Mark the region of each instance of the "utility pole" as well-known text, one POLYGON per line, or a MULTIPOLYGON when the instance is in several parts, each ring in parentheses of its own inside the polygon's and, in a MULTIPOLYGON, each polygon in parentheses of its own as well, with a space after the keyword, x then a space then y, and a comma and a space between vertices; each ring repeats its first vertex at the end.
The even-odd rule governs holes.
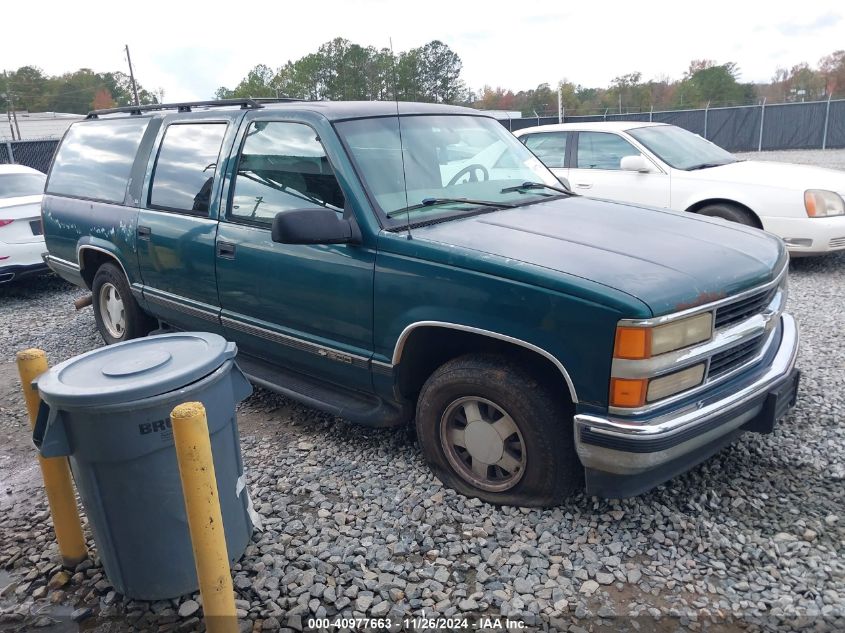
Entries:
POLYGON ((562 96, 562 88, 559 83, 558 90, 558 123, 563 123, 563 117, 562 96))
POLYGON ((16 112, 14 102, 14 97, 10 85, 8 77, 8 73, 4 70, 4 74, 6 86, 6 96, 8 100, 8 106, 7 115, 9 118, 10 131, 12 132, 12 140, 15 140, 15 130, 17 133, 17 140, 21 140, 21 134, 16 116, 16 112), (12 121, 14 121, 14 129, 12 129, 12 121))
POLYGON ((129 68, 130 76, 131 83, 134 96, 134 101, 136 106, 140 105, 136 84, 129 51, 128 45, 125 45, 125 49, 129 68))

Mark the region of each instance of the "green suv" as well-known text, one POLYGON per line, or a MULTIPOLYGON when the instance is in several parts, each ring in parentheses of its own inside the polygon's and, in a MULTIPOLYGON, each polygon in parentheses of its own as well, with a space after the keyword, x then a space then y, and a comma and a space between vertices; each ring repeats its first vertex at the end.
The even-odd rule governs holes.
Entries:
POLYGON ((640 493, 702 461, 744 431, 768 432, 796 401, 798 336, 794 320, 784 312, 788 256, 781 242, 769 234, 722 221, 574 196, 496 120, 470 109, 430 104, 362 102, 264 102, 248 100, 148 106, 93 112, 66 133, 50 170, 42 211, 48 263, 60 276, 92 290, 97 324, 107 344, 145 335, 157 328, 214 331, 238 343, 240 365, 255 383, 360 424, 382 427, 414 423, 425 458, 443 482, 466 494, 499 504, 542 505, 557 503, 585 483, 587 492, 616 498, 640 493))

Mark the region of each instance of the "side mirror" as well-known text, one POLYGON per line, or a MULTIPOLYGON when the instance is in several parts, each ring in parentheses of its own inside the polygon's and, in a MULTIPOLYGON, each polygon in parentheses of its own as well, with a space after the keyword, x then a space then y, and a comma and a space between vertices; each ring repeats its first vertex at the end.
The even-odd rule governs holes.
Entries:
POLYGON ((298 209, 279 212, 273 220, 271 233, 272 241, 285 244, 337 244, 357 242, 359 234, 357 228, 350 219, 340 217, 336 211, 326 208, 312 208, 310 209, 298 209))
POLYGON ((572 188, 567 178, 560 176, 555 175, 557 179, 561 184, 564 188, 571 192, 572 192, 572 188))
POLYGON ((620 162, 620 169, 626 171, 633 171, 643 173, 647 173, 651 171, 650 163, 640 154, 639 155, 623 156, 620 162))

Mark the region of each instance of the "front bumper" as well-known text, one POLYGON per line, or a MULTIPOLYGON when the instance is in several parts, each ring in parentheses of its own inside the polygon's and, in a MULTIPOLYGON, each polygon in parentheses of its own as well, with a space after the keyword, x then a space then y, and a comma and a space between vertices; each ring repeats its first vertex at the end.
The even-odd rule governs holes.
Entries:
POLYGON ((634 422, 623 417, 603 417, 581 414, 575 416, 575 437, 577 452, 586 470, 587 493, 617 498, 639 494, 694 466, 720 449, 745 430, 770 432, 775 421, 784 416, 794 402, 799 374, 795 368, 799 339, 797 327, 790 314, 782 314, 780 341, 774 355, 755 371, 684 407, 634 422))
POLYGON ((845 250, 845 216, 814 218, 767 217, 763 218, 764 228, 782 238, 787 248, 792 256, 816 255, 845 250))

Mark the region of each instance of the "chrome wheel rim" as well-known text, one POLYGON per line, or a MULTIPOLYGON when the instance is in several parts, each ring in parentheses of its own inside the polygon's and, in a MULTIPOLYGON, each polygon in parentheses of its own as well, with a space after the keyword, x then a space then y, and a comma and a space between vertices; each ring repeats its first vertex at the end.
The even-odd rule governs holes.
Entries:
POLYGON ((121 296, 118 290, 113 284, 106 282, 101 287, 99 293, 99 310, 103 325, 107 332, 112 338, 119 339, 124 336, 126 329, 126 320, 124 304, 121 296))
POLYGON ((521 479, 525 470, 527 457, 524 439, 516 422, 503 408, 486 399, 475 396, 459 398, 450 404, 443 413, 440 423, 440 435, 441 445, 450 464, 460 476, 475 487, 492 492, 501 492, 513 488, 521 479))

